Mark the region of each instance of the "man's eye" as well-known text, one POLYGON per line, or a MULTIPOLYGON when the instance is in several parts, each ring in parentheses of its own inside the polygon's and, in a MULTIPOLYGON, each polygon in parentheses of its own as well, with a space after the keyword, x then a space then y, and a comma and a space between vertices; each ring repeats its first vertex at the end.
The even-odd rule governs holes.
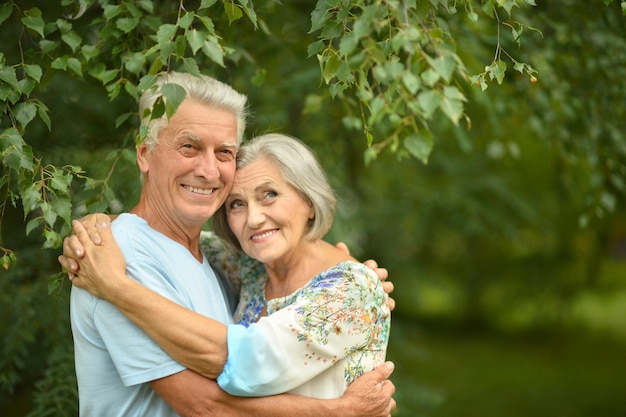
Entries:
POLYGON ((222 149, 217 152, 217 158, 222 161, 231 161, 231 160, 235 159, 235 152, 229 149, 222 149))
POLYGON ((191 143, 184 143, 180 145, 180 149, 184 151, 188 150, 192 150, 195 149, 194 145, 191 143))

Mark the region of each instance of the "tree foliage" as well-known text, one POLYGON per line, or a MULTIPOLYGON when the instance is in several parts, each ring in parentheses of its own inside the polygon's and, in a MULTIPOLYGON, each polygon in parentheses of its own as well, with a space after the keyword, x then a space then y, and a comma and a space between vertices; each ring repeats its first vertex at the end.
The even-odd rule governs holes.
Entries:
MULTIPOLYGON (((72 217, 71 185, 76 179, 94 192, 87 200, 89 208, 103 210, 116 198, 107 182, 87 177, 81 166, 49 164, 32 145, 31 126, 38 121, 51 131, 53 111, 39 95, 54 78, 66 73, 75 79, 91 78, 100 82, 111 102, 123 93, 135 100, 141 92, 153 85, 157 72, 173 69, 182 69, 193 74, 216 65, 225 69, 254 64, 253 53, 237 42, 234 32, 256 30, 260 35, 265 33, 263 15, 259 16, 251 1, 204 0, 199 2, 128 1, 62 0, 60 4, 9 1, 0 6, 0 24, 11 41, 0 54, 0 93, 2 117, 1 149, 4 175, 0 184, 3 205, 22 202, 27 234, 36 229, 43 233, 46 248, 58 247, 72 217)), ((462 12, 474 23, 480 15, 492 19, 496 27, 509 26, 517 42, 526 25, 514 20, 501 21, 500 14, 509 16, 522 4, 535 5, 533 0, 488 0, 476 5, 474 1, 328 1, 318 1, 312 12, 310 32, 318 36, 308 47, 308 55, 317 57, 322 78, 327 85, 331 96, 340 98, 345 104, 344 126, 364 132, 369 147, 365 157, 372 159, 388 145, 395 152, 412 155, 426 162, 435 142, 427 123, 438 110, 456 124, 464 117, 464 84, 471 77, 456 51, 456 41, 442 17, 462 12)), ((506 66, 499 41, 496 57, 474 80, 486 89, 488 79, 502 82, 506 66)), ((13 250, 2 243, 2 263, 5 269, 16 259, 13 250)), ((135 116, 131 110, 118 115, 115 125, 120 126, 135 116)), ((534 76, 532 66, 513 60, 518 71, 534 76)), ((278 2, 270 2, 260 11, 269 12, 278 7, 278 2)))

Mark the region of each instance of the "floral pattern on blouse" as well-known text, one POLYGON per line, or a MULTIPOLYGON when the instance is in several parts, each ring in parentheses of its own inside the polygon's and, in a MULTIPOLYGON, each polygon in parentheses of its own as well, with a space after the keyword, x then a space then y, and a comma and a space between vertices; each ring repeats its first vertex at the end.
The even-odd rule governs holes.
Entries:
POLYGON ((265 300, 265 286, 267 278, 263 265, 251 258, 226 247, 214 234, 203 232, 201 239, 201 249, 211 264, 225 272, 230 283, 236 288, 241 288, 238 308, 235 313, 235 322, 247 326, 258 321, 265 306, 268 316, 282 310, 280 317, 285 318, 282 325, 290 330, 280 334, 293 335, 292 341, 281 340, 282 347, 288 346, 290 356, 298 357, 299 366, 316 366, 327 367, 342 361, 344 380, 349 383, 365 372, 373 369, 384 362, 390 328, 390 315, 387 296, 384 292, 380 281, 373 271, 362 264, 350 261, 342 262, 314 277, 304 286, 288 296, 265 300))

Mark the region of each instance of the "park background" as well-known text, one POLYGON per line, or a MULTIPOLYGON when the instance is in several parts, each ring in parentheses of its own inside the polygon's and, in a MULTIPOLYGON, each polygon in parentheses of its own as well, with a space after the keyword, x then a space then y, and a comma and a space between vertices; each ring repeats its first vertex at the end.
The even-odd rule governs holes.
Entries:
POLYGON ((133 155, 136 121, 134 93, 140 77, 155 69, 188 68, 192 57, 202 72, 221 78, 249 96, 252 113, 246 136, 278 130, 301 138, 315 150, 340 197, 339 211, 328 241, 346 241, 357 258, 374 258, 387 268, 396 288, 389 356, 396 364, 397 417, 623 417, 626 413, 626 34, 623 2, 593 0, 533 1, 269 1, 256 4, 246 1, 23 1, 0 4, 0 148, 2 163, 0 226, 0 408, 2 416, 76 416, 76 392, 68 314, 69 287, 57 264, 59 237, 67 233, 67 220, 90 211, 118 212, 132 208, 138 196, 139 182, 133 155), (392 21, 394 7, 403 9, 406 26, 418 29, 398 51, 377 50, 376 66, 364 76, 384 92, 384 104, 350 87, 351 79, 331 53, 362 51, 372 52, 375 44, 403 25, 392 21), (220 35, 201 46, 188 29, 200 21, 202 30, 220 35), (403 102, 422 97, 414 107, 392 106, 401 88, 412 93, 403 102), (410 44, 420 45, 425 56, 453 58, 444 62, 407 55, 410 44), (156 30, 176 22, 177 42, 156 30), (152 40, 161 48, 159 68, 149 47, 152 40), (320 39, 327 43, 325 50, 308 48, 320 39), (403 122, 408 120, 419 120, 417 132, 403 122), (367 13, 373 23, 355 23, 367 13), (192 11, 194 22, 180 23, 192 11))

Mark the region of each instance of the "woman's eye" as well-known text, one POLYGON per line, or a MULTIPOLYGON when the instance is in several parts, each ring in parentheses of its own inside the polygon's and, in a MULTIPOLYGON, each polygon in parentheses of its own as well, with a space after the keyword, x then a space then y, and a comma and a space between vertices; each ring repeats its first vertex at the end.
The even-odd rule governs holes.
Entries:
POLYGON ((235 209, 239 208, 243 206, 242 202, 238 200, 233 200, 235 201, 230 202, 228 206, 229 206, 230 209, 235 209))
POLYGON ((265 197, 271 199, 276 198, 278 195, 278 193, 274 191, 268 191, 265 193, 265 197))

